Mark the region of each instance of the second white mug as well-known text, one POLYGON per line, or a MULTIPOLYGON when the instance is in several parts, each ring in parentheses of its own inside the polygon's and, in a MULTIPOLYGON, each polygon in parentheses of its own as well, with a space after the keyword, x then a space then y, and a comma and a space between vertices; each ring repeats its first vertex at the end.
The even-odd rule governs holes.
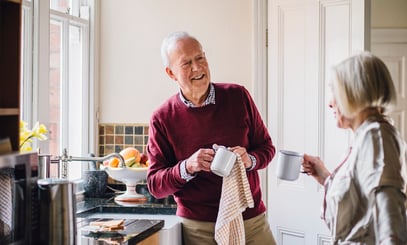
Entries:
POLYGON ((297 152, 284 150, 280 150, 278 153, 277 170, 277 177, 283 180, 287 180, 292 181, 298 179, 301 168, 303 156, 303 154, 297 152))

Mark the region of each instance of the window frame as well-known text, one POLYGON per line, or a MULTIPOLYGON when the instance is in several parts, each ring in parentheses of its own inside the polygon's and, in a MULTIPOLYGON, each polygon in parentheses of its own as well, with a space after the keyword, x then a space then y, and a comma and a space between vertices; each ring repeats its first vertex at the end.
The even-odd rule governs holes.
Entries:
MULTIPOLYGON (((24 36, 22 51, 24 50, 22 60, 23 64, 22 75, 22 96, 21 100, 22 110, 21 118, 26 121, 31 125, 37 121, 46 124, 49 120, 49 111, 48 106, 49 90, 48 90, 50 66, 49 61, 50 49, 50 22, 52 19, 63 21, 63 26, 69 31, 71 25, 81 27, 83 36, 82 49, 82 99, 83 103, 82 124, 81 155, 91 152, 96 153, 96 130, 94 130, 97 122, 96 117, 95 92, 94 69, 95 65, 93 56, 94 52, 94 30, 93 21, 95 14, 93 11, 95 4, 93 0, 89 0, 89 19, 84 19, 64 13, 50 9, 50 1, 35 0, 29 1, 23 0, 23 11, 31 11, 32 14, 24 24, 28 29, 29 35, 24 36)), ((67 129, 68 119, 66 115, 60 115, 61 119, 59 138, 63 140, 59 141, 60 156, 63 152, 66 147, 69 155, 69 133, 67 129)), ((70 98, 74 99, 74 96, 69 96, 67 88, 63 88, 60 93, 63 98, 60 110, 66 114, 70 98)), ((49 150, 47 142, 34 142, 33 149, 39 148, 42 153, 48 153, 49 150)), ((72 164, 76 177, 81 175, 82 170, 87 169, 87 164, 72 164)), ((63 45, 63 49, 68 52, 69 45, 63 45)), ((63 73, 63 79, 68 79, 63 73)), ((63 69, 67 69, 66 64, 63 69)))

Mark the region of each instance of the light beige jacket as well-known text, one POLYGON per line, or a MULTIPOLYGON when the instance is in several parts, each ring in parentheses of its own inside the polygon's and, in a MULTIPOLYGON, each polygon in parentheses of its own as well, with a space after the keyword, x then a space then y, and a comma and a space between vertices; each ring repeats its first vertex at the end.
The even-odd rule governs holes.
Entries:
POLYGON ((407 237, 405 195, 406 191, 407 171, 405 156, 405 144, 393 126, 381 117, 373 117, 365 121, 355 132, 351 152, 343 163, 325 182, 325 195, 322 215, 331 232, 334 244, 366 244, 370 245, 377 244, 407 244, 407 237))

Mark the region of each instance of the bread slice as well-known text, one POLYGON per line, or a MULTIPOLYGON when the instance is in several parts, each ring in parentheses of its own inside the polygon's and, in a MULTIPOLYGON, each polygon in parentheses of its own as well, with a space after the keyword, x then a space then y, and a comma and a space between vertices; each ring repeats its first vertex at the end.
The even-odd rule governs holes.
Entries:
POLYGON ((100 230, 107 231, 121 230, 124 229, 124 220, 122 219, 118 220, 100 221, 94 221, 89 223, 89 226, 93 226, 100 227, 100 230))

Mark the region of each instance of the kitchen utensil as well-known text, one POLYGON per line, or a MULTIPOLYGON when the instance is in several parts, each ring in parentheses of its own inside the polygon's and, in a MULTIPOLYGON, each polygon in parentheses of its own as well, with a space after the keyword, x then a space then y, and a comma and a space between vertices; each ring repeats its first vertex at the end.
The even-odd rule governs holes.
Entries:
POLYGON ((38 179, 41 179, 50 178, 51 159, 51 155, 49 154, 41 154, 37 157, 39 157, 39 163, 38 161, 39 168, 38 175, 38 179))
MULTIPOLYGON (((83 181, 84 193, 85 197, 97 197, 95 198, 103 197, 105 196, 107 184, 108 176, 108 174, 103 170, 98 169, 98 166, 96 161, 89 161, 89 170, 84 171, 82 175, 84 182, 83 181)), ((95 157, 94 153, 90 153, 89 156, 90 158, 95 157)))
POLYGON ((38 184, 40 203, 40 240, 39 244, 54 244, 67 245, 76 244, 76 207, 75 184, 65 179, 38 179, 38 184))
POLYGON ((108 175, 105 171, 101 170, 88 170, 83 172, 83 177, 84 183, 83 181, 84 193, 85 197, 94 197, 98 198, 103 197, 105 196, 106 190, 107 185, 108 175))

